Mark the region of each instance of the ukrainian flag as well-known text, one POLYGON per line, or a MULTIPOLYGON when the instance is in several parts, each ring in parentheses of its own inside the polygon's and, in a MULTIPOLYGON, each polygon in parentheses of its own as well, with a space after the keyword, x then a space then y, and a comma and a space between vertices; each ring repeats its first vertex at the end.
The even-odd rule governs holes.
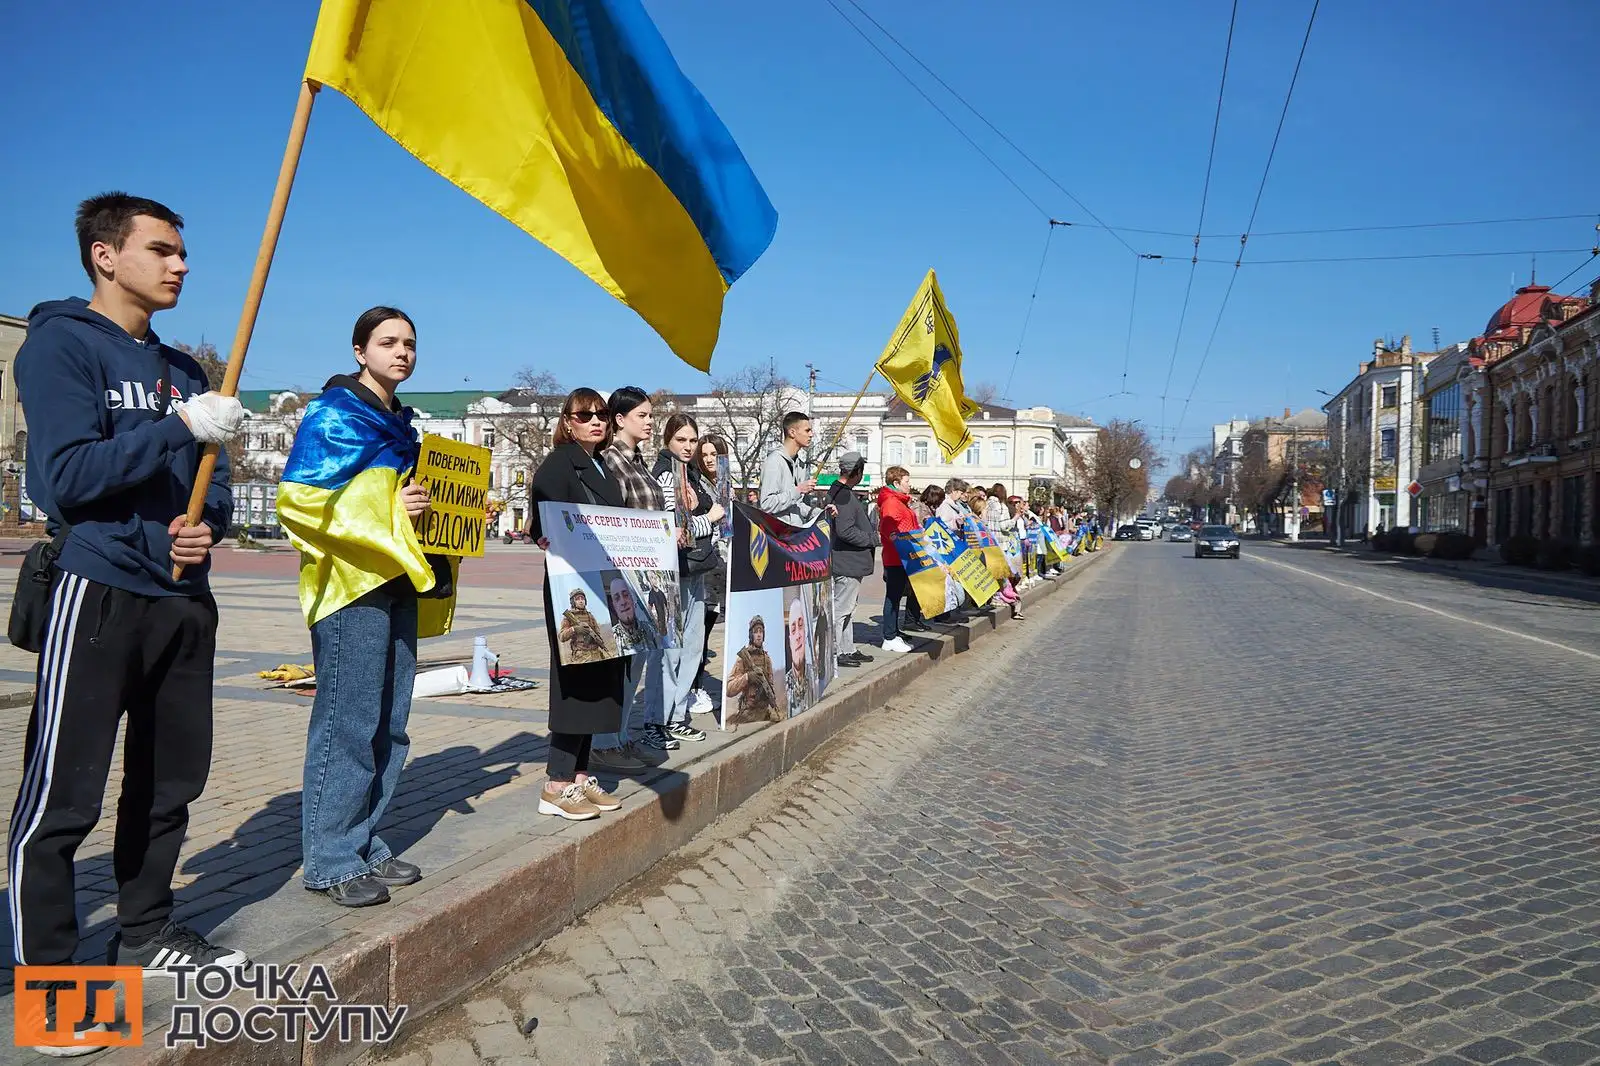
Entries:
POLYGON ((638 0, 323 0, 306 69, 307 81, 337 89, 418 159, 558 253, 646 320, 681 359, 708 371, 727 290, 763 253, 775 233, 777 214, 727 129, 681 70, 638 0))
MULTIPOLYGON (((347 388, 334 386, 307 406, 278 488, 276 507, 280 523, 301 555, 299 597, 309 625, 396 578, 406 576, 419 593, 433 589, 436 579, 398 495, 405 478, 415 469, 420 447, 407 410, 404 415, 378 411, 347 388)), ((419 600, 419 636, 436 636, 449 631, 455 602, 453 597, 419 600)))
POLYGON ((876 369, 895 390, 900 399, 928 423, 947 463, 969 446, 971 439, 965 421, 981 410, 965 397, 961 371, 961 355, 957 326, 945 303, 933 270, 929 271, 876 364, 876 369))

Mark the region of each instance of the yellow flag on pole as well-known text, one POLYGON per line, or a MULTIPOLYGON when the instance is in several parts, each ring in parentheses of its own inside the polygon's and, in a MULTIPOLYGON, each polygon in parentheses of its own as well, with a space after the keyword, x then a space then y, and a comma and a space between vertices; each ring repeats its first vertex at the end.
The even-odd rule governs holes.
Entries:
POLYGON ((947 462, 969 446, 971 438, 965 422, 981 409, 965 397, 961 371, 961 356, 957 325, 946 305, 933 270, 929 271, 876 364, 877 371, 888 381, 902 401, 929 424, 947 462))

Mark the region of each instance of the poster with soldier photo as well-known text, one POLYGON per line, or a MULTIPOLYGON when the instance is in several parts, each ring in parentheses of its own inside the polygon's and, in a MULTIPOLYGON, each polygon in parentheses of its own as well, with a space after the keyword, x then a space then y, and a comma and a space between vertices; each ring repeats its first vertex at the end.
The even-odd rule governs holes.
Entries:
POLYGON ((677 547, 671 523, 664 513, 544 501, 540 503, 542 527, 551 544, 546 559, 561 665, 571 665, 627 656, 654 648, 675 648, 681 639, 677 547))
POLYGON ((778 722, 807 710, 821 700, 836 674, 836 636, 832 607, 830 538, 826 526, 793 527, 747 505, 737 504, 734 513, 726 606, 727 654, 724 658, 723 728, 758 722, 778 722))

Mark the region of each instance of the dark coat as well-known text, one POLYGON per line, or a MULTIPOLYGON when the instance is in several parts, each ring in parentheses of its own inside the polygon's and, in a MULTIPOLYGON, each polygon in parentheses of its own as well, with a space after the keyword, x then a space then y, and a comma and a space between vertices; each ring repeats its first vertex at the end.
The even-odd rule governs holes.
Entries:
POLYGON ((836 482, 829 490, 829 501, 837 507, 837 513, 832 523, 832 573, 839 576, 865 578, 874 571, 874 548, 878 540, 865 506, 850 487, 836 482))
MULTIPOLYGON (((621 722, 625 674, 632 661, 628 657, 568 666, 559 665, 557 614, 553 607, 548 573, 542 586, 545 624, 550 650, 549 727, 552 733, 593 734, 618 732, 621 722)), ((581 446, 572 443, 555 446, 534 474, 530 491, 531 531, 535 539, 543 536, 539 503, 543 500, 624 507, 621 487, 602 465, 598 468, 581 446)))

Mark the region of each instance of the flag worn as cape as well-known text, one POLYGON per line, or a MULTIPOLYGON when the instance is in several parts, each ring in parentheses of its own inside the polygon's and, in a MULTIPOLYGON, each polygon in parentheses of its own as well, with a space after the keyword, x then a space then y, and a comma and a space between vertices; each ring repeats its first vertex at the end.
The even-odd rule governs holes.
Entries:
MULTIPOLYGON (((436 579, 398 494, 405 478, 415 469, 420 443, 410 424, 410 409, 398 413, 378 411, 346 387, 336 385, 308 404, 279 484, 276 507, 280 522, 301 555, 299 595, 309 625, 403 574, 420 593, 433 589, 436 579)), ((450 630, 455 602, 454 598, 419 600, 419 636, 437 636, 450 630)))
POLYGON ((933 270, 929 271, 876 364, 876 369, 894 389, 900 400, 928 423, 947 463, 967 448, 971 440, 965 421, 981 409, 965 397, 961 369, 961 354, 956 323, 945 304, 933 270))
POLYGON ((728 130, 683 72, 638 0, 323 0, 305 71, 305 79, 340 91, 411 154, 563 257, 645 320, 681 359, 708 371, 727 290, 763 253, 776 231, 776 212, 728 130))

